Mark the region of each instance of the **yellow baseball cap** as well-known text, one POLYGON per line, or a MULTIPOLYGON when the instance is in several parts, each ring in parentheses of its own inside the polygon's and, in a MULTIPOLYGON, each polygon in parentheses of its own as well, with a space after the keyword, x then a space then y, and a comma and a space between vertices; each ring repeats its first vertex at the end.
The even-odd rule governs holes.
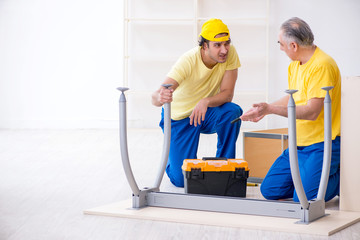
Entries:
POLYGON ((202 25, 202 29, 200 35, 204 38, 210 41, 214 41, 218 42, 227 41, 230 39, 230 35, 228 27, 219 19, 216 19, 212 18, 207 21, 202 25), (217 35, 222 33, 227 33, 227 35, 222 37, 216 38, 214 37, 217 35))

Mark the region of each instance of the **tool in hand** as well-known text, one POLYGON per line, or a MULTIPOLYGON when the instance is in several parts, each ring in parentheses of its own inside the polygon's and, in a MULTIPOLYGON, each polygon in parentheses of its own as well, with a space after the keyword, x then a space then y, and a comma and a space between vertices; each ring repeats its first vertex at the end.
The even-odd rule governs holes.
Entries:
POLYGON ((242 120, 239 118, 241 117, 237 118, 231 121, 231 125, 232 124, 236 122, 242 120))

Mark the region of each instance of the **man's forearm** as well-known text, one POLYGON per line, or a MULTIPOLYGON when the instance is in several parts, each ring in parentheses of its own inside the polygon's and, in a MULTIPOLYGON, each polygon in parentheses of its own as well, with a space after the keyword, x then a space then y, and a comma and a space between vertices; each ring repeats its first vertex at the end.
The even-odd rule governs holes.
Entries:
POLYGON ((211 97, 209 97, 203 100, 207 100, 208 102, 208 107, 217 107, 223 105, 224 103, 231 102, 233 98, 233 92, 229 90, 227 91, 223 91, 211 97))
POLYGON ((288 115, 287 106, 279 105, 272 103, 273 104, 269 104, 268 111, 267 115, 268 114, 275 114, 280 116, 287 117, 288 115))
MULTIPOLYGON (((312 99, 305 105, 300 105, 296 106, 296 119, 311 120, 316 120, 322 108, 322 99, 312 99)), ((278 101, 269 105, 268 110, 268 114, 274 114, 279 115, 284 117, 288 117, 287 103, 285 106, 285 102, 283 98, 282 101, 278 101)))
POLYGON ((280 116, 287 117, 288 115, 287 106, 289 98, 289 96, 287 95, 285 96, 270 104, 269 104, 268 108, 268 112, 265 114, 275 114, 280 116))

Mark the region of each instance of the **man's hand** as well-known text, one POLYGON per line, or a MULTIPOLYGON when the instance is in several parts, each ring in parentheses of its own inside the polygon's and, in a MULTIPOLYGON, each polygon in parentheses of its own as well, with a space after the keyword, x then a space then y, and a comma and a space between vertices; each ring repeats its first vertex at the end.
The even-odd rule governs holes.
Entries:
POLYGON ((240 118, 242 121, 246 121, 257 122, 261 120, 264 116, 268 114, 269 104, 265 103, 260 103, 256 104, 253 104, 253 108, 249 110, 240 117, 240 118))
POLYGON ((168 89, 162 86, 157 90, 151 95, 152 104, 155 106, 160 107, 165 103, 169 103, 173 101, 173 99, 172 97, 175 90, 179 85, 176 81, 170 78, 166 78, 163 84, 171 84, 173 85, 169 88, 168 89))
POLYGON ((190 120, 190 125, 194 125, 196 127, 201 124, 201 122, 205 120, 205 114, 206 114, 209 102, 207 99, 201 99, 197 104, 194 109, 191 115, 189 116, 190 120))
POLYGON ((173 101, 172 96, 172 94, 174 90, 171 88, 160 87, 162 88, 159 91, 158 97, 157 101, 162 104, 167 103, 169 103, 173 101))

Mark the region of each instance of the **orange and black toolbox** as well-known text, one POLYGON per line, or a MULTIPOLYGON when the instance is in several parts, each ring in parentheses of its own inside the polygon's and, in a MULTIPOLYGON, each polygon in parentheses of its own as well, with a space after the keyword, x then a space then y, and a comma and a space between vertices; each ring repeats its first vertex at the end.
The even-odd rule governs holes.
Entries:
POLYGON ((185 193, 228 196, 241 197, 246 197, 247 179, 249 175, 248 163, 241 159, 213 158, 205 158, 201 159, 185 159, 182 166, 183 173, 184 177, 185 193))

